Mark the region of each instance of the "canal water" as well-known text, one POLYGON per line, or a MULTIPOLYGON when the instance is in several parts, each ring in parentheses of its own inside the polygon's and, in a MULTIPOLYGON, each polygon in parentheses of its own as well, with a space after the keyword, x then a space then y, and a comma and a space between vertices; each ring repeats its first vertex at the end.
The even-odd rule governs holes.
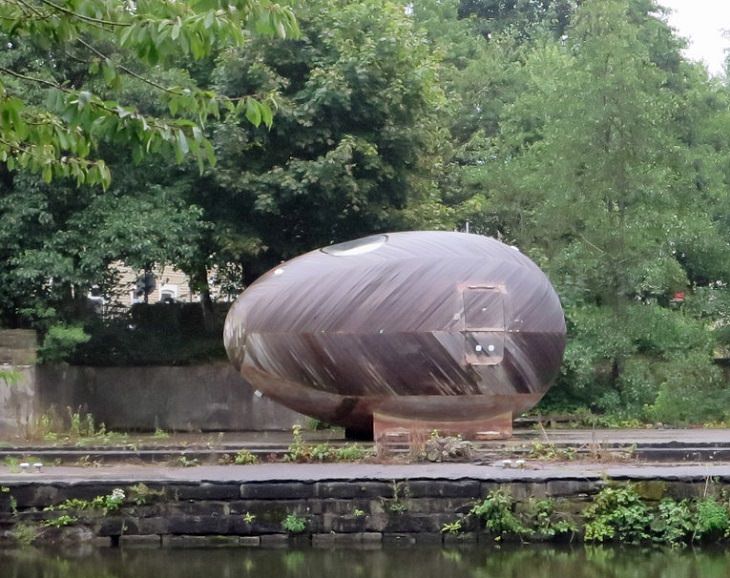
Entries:
POLYGON ((386 548, 370 550, 356 549, 249 549, 239 548, 201 549, 109 549, 54 550, 29 548, 0 550, 0 578, 273 578, 286 577, 309 578, 569 578, 730 578, 730 549, 660 549, 588 547, 560 548, 534 546, 488 547, 474 545, 460 548, 386 548))

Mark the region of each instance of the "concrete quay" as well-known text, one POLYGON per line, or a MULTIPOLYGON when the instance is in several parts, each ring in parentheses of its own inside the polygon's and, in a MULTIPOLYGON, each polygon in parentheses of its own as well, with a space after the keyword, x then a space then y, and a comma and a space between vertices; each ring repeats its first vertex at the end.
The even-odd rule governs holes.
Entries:
POLYGON ((293 544, 323 546, 342 544, 434 544, 495 539, 483 532, 469 510, 496 489, 510 494, 517 509, 529 508, 533 500, 552 499, 558 510, 576 518, 606 484, 630 483, 644 499, 653 503, 664 497, 679 499, 722 494, 730 488, 730 464, 623 464, 527 462, 523 468, 470 464, 295 464, 277 463, 242 466, 205 466, 181 468, 126 464, 94 468, 66 467, 44 467, 42 472, 15 473, 0 467, 0 541, 13 542, 21 528, 31 528, 37 542, 86 542, 99 545, 190 546, 283 546, 293 544), (111 512, 90 504, 113 492, 124 491, 124 504, 111 512), (461 519, 464 530, 457 536, 443 533, 444 526, 461 519), (285 524, 288 517, 301 521, 303 528, 294 532, 285 524), (64 516, 71 517, 56 528, 53 523, 64 516))
MULTIPOLYGON (((74 464, 80 460, 108 464, 140 461, 158 463, 175 461, 182 456, 204 463, 216 463, 226 455, 234 454, 240 450, 246 450, 264 459, 270 456, 283 457, 292 441, 291 431, 267 431, 263 432, 173 433, 162 437, 146 434, 115 435, 112 442, 92 439, 45 442, 30 441, 16 438, 0 441, 0 460, 24 460, 28 455, 48 463, 74 464)), ((537 444, 571 451, 584 461, 619 452, 643 462, 730 462, 730 429, 544 429, 516 429, 512 439, 475 442, 475 460, 487 464, 501 458, 533 458, 537 444)), ((305 442, 311 444, 326 443, 336 448, 348 443, 341 429, 303 432, 305 442)))

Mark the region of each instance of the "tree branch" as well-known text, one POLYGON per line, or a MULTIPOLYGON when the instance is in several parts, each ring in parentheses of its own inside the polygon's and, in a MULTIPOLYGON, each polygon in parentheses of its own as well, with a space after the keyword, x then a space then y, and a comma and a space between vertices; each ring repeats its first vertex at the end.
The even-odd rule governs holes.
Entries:
POLYGON ((35 7, 28 3, 23 0, 13 0, 18 4, 24 7, 42 19, 48 18, 48 15, 44 14, 35 7))
MULTIPOLYGON (((175 95, 179 95, 183 92, 162 85, 146 77, 135 72, 122 64, 118 64, 117 68, 127 74, 145 83, 150 86, 168 94, 175 95)), ((77 37, 78 42, 98 57, 107 60, 111 60, 110 57, 82 39, 77 37)), ((217 93, 216 98, 221 101, 236 102, 244 100, 247 98, 259 98, 254 95, 248 95, 236 97, 231 97, 217 93)))
POLYGON ((65 91, 67 91, 64 87, 54 82, 39 78, 25 75, 3 67, 0 67, 0 72, 27 81, 32 82, 65 91))
POLYGON ((63 13, 80 20, 87 22, 120 27, 127 27, 131 26, 131 23, 125 23, 116 21, 112 21, 98 18, 90 17, 73 11, 48 0, 40 0, 41 3, 50 7, 55 10, 63 13))
MULTIPOLYGON (((159 90, 176 95, 181 93, 171 89, 155 82, 133 71, 125 66, 120 64, 118 68, 127 74, 159 90)), ((110 60, 108 56, 103 53, 82 39, 78 38, 79 43, 101 59, 110 60)))

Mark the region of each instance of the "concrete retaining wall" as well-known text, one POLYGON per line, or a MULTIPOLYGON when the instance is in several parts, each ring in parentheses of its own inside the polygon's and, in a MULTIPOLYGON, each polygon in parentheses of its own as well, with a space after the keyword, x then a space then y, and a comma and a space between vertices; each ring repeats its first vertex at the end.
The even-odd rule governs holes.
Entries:
POLYGON ((0 329, 0 375, 0 436, 5 437, 16 435, 24 430, 34 417, 35 413, 35 380, 36 376, 35 367, 37 344, 37 339, 35 331, 29 330, 8 330, 0 329))
POLYGON ((80 408, 92 414, 98 423, 103 422, 108 429, 123 431, 133 430, 151 431, 157 428, 174 431, 237 431, 290 429, 293 424, 303 422, 304 417, 266 398, 257 396, 230 364, 221 362, 202 365, 173 367, 85 367, 62 365, 38 367, 36 375, 37 409, 42 413, 52 409, 80 408))
POLYGON ((25 366, 34 364, 36 360, 37 342, 37 336, 35 331, 18 329, 14 330, 10 330, 0 329, 0 365, 7 364, 21 366, 25 366))
POLYGON ((35 386, 36 366, 20 366, 0 365, 0 370, 12 372, 12 375, 0 380, 0 438, 6 438, 22 434, 34 418, 36 393, 35 386))
POLYGON ((97 424, 103 422, 108 429, 120 431, 153 431, 157 428, 173 431, 242 431, 287 430, 297 423, 302 424, 306 418, 266 398, 258 396, 228 362, 221 362, 190 366, 170 367, 85 367, 64 365, 36 365, 37 338, 33 330, 0 330, 0 370, 12 372, 12 379, 0 379, 0 438, 24 436, 26 428, 45 414, 67 415, 67 408, 92 413, 97 424))

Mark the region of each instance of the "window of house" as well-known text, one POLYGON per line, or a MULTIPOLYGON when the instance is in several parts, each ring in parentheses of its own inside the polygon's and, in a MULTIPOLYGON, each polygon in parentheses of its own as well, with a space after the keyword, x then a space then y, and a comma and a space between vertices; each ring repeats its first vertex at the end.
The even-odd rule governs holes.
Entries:
POLYGON ((161 286, 160 291, 160 302, 165 303, 173 303, 177 300, 178 296, 178 285, 166 284, 161 286))

